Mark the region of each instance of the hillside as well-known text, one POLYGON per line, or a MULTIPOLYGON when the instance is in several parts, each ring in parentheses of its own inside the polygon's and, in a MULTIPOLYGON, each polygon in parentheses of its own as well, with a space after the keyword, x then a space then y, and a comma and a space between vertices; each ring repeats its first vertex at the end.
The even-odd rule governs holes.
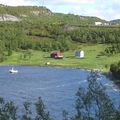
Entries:
POLYGON ((53 50, 60 50, 64 53, 68 53, 64 56, 69 57, 68 62, 67 61, 63 64, 54 61, 53 65, 70 66, 75 67, 75 66, 79 67, 90 68, 101 68, 102 67, 108 70, 108 66, 113 62, 117 62, 119 58, 120 48, 120 31, 119 26, 105 25, 106 24, 99 25, 95 25, 95 22, 98 21, 102 23, 107 23, 107 21, 101 19, 96 17, 85 16, 81 16, 70 14, 54 13, 48 9, 44 7, 28 6, 23 6, 13 7, 0 5, 0 62, 4 64, 18 64, 27 65, 25 64, 34 65, 44 65, 46 60, 50 61, 49 52, 53 50), (86 59, 85 57, 86 63, 83 59, 83 63, 79 63, 79 60, 75 60, 73 53, 77 50, 83 49, 87 51, 85 51, 86 59), (97 64, 88 64, 93 61, 97 64), (35 56, 33 55, 36 51, 38 53, 35 56), (32 56, 32 61, 29 60, 32 56), (90 48, 86 49, 88 45, 90 48), (99 45, 100 47, 100 52, 99 49, 99 45), (70 54, 70 56, 67 55, 70 54), (38 59, 35 58, 38 57, 38 59))
MULTIPOLYGON (((95 17, 80 16, 71 14, 64 14, 58 13, 54 13, 45 7, 29 6, 19 6, 15 7, 0 5, 0 21, 8 20, 4 18, 6 18, 6 14, 9 18, 9 16, 13 16, 17 19, 16 20, 20 19, 19 20, 23 19, 22 20, 32 19, 31 20, 31 21, 35 19, 39 20, 44 23, 46 22, 46 23, 50 22, 48 23, 60 23, 76 25, 95 25, 93 24, 97 21, 103 22, 104 21, 104 22, 106 21, 99 18, 95 17)), ((11 21, 13 20, 11 19, 7 19, 11 21)))
POLYGON ((27 49, 31 49, 45 51, 49 51, 53 49, 59 49, 62 51, 66 51, 72 48, 76 47, 72 47, 78 43, 86 43, 86 44, 90 43, 94 44, 99 43, 105 44, 114 43, 113 41, 118 41, 117 38, 119 39, 119 29, 116 27, 114 28, 108 25, 95 25, 95 21, 98 21, 102 23, 107 22, 107 21, 101 19, 96 17, 85 16, 81 16, 70 14, 54 13, 45 7, 29 6, 21 6, 15 7, 0 5, 0 39, 1 49, 9 51, 10 50, 27 49), (15 22, 10 22, 13 21, 15 22))

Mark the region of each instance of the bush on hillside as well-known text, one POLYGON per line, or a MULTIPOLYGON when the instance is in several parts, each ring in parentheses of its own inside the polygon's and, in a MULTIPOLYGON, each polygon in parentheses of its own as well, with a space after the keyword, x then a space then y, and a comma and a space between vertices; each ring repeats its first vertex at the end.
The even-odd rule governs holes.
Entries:
POLYGON ((113 76, 118 79, 119 79, 120 82, 120 61, 117 63, 111 64, 110 68, 110 72, 111 71, 113 76))

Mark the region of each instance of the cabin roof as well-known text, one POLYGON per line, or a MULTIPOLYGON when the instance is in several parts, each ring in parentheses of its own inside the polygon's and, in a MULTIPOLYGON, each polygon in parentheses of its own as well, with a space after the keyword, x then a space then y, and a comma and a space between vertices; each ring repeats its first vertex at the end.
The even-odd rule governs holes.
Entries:
POLYGON ((57 52, 61 52, 59 50, 55 50, 50 52, 52 53, 50 54, 56 54, 57 52))

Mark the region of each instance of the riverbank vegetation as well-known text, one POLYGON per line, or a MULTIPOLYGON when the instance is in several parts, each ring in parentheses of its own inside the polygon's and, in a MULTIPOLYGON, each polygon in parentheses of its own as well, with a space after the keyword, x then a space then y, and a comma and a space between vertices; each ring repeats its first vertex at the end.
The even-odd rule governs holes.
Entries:
MULTIPOLYGON (((120 116, 120 110, 119 106, 115 106, 112 101, 107 94, 104 87, 103 87, 101 83, 98 82, 96 73, 91 73, 87 80, 88 80, 88 84, 87 88, 79 87, 79 88, 76 94, 75 111, 75 112, 70 114, 66 111, 64 109, 63 114, 63 120, 119 120, 120 116)), ((12 102, 6 101, 2 98, 0 98, 0 119, 3 120, 55 120, 58 118, 53 118, 49 112, 47 111, 45 106, 41 98, 39 98, 37 102, 34 105, 35 105, 35 109, 34 111, 33 109, 33 104, 32 104, 29 102, 24 102, 23 105, 21 114, 18 113, 18 110, 20 113, 20 110, 18 106, 14 106, 16 105, 12 102), (34 114, 33 115, 33 110, 34 112, 34 114)))
POLYGON ((118 82, 116 83, 120 85, 120 61, 118 62, 117 62, 113 64, 112 65, 111 63, 110 70, 112 74, 115 79, 115 82, 118 82))

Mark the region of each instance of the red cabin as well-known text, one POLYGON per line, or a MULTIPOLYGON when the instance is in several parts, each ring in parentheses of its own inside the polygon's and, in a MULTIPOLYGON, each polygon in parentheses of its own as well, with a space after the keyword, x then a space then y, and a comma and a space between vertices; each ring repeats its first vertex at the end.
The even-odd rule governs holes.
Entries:
POLYGON ((50 58, 61 59, 63 58, 61 51, 57 50, 53 51, 52 50, 50 55, 52 57, 50 58))

